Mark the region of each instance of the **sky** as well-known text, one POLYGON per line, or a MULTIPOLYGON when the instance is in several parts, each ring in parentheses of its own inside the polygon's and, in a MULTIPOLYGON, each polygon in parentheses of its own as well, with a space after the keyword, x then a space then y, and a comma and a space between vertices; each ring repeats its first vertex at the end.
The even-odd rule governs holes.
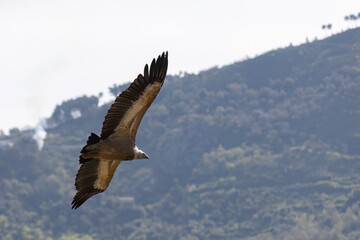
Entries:
POLYGON ((168 74, 176 75, 182 72, 197 73, 215 66, 219 67, 261 54, 276 48, 301 44, 308 40, 320 39, 355 26, 344 21, 345 15, 360 13, 360 0, 271 0, 135 0, 131 1, 113 0, 58 0, 0 0, 0 68, 1 94, 0 108, 2 113, 0 119, 0 129, 7 133, 9 129, 16 127, 22 129, 35 126, 41 119, 50 117, 56 105, 70 99, 85 95, 97 95, 101 92, 107 95, 109 86, 130 82, 142 71, 144 66, 164 51, 169 51, 169 65, 168 74), (330 32, 322 30, 321 25, 329 23, 334 26, 330 32))

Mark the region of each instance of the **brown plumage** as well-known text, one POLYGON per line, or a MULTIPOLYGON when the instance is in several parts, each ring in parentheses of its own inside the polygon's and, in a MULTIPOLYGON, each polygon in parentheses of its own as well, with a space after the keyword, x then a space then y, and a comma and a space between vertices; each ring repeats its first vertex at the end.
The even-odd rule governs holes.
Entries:
POLYGON ((138 127, 145 113, 155 99, 163 84, 166 76, 168 61, 168 53, 166 52, 159 56, 156 61, 153 59, 149 70, 148 65, 145 66, 143 75, 139 74, 137 78, 132 82, 128 88, 119 95, 109 109, 104 121, 100 137, 93 133, 89 137, 86 146, 82 149, 79 161, 81 165, 75 180, 75 186, 77 191, 72 202, 72 208, 78 208, 88 199, 92 196, 106 190, 112 178, 117 167, 121 161, 149 158, 144 152, 138 149, 135 143, 135 139, 138 127))

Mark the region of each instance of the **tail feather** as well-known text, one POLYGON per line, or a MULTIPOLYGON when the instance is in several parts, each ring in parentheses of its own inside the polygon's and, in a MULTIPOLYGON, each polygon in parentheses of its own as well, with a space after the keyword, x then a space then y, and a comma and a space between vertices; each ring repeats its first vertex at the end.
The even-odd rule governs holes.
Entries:
MULTIPOLYGON (((87 152, 86 148, 87 146, 95 144, 99 142, 101 138, 97 135, 93 133, 91 133, 91 135, 89 137, 87 141, 87 145, 86 145, 82 148, 81 153, 85 153, 87 152)), ((79 158, 79 163, 81 164, 86 162, 92 159, 90 158, 83 158, 81 154, 79 158)))
POLYGON ((97 135, 93 133, 92 132, 88 139, 87 144, 88 145, 90 145, 98 143, 100 141, 100 137, 97 135))

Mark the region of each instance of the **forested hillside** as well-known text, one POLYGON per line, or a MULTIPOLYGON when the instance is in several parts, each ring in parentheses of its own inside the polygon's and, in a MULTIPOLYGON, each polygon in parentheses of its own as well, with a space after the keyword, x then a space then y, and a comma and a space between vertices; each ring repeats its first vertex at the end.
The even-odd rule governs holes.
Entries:
MULTIPOLYGON (((360 29, 352 29, 323 40, 271 51, 260 56, 219 68, 213 68, 199 73, 180 76, 168 76, 162 90, 142 121, 137 138, 137 145, 150 156, 150 160, 124 162, 120 164, 108 190, 91 198, 77 210, 71 210, 70 203, 75 192, 73 184, 78 167, 78 155, 91 131, 99 134, 105 114, 111 103, 99 106, 97 96, 87 96, 65 101, 56 107, 52 115, 47 121, 47 136, 40 152, 33 137, 33 130, 20 131, 14 128, 9 135, 0 135, 0 239, 210 239, 360 239, 360 29)), ((118 92, 126 88, 127 84, 110 88, 112 93, 118 92)), ((169 65, 174 61, 170 52, 169 65)))

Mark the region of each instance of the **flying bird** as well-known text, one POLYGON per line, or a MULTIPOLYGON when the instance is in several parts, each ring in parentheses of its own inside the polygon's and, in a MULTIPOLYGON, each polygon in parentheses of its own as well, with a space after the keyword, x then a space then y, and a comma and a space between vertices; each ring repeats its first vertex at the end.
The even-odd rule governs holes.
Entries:
POLYGON ((168 64, 168 53, 166 52, 157 58, 157 60, 153 59, 149 69, 147 63, 144 69, 144 74, 139 74, 137 78, 130 84, 130 86, 119 95, 109 109, 105 118, 100 136, 93 133, 89 136, 87 143, 81 151, 79 162, 81 165, 76 176, 75 183, 76 193, 71 204, 73 209, 80 207, 84 202, 94 195, 102 192, 107 189, 116 169, 121 161, 140 159, 149 159, 148 155, 137 147, 135 140, 139 125, 145 113, 155 99, 163 84, 166 76, 168 64))

